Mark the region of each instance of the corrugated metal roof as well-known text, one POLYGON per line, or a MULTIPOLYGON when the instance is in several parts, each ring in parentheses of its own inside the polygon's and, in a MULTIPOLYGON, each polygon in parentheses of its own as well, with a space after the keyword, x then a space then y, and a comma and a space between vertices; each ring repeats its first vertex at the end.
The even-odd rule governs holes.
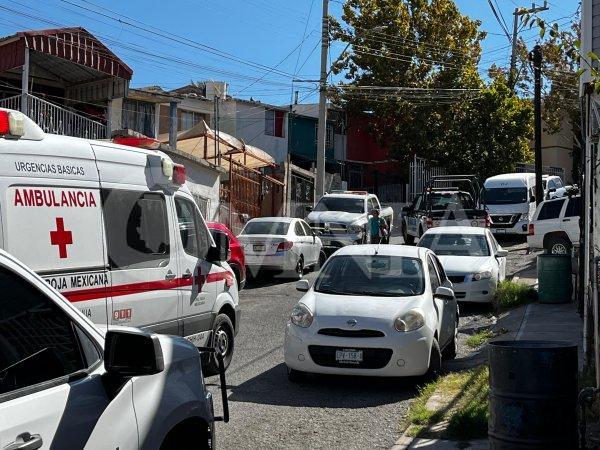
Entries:
POLYGON ((24 49, 28 48, 35 53, 35 61, 51 71, 52 67, 45 66, 60 65, 54 58, 46 58, 48 56, 74 63, 80 66, 79 70, 72 67, 68 70, 62 71, 67 68, 62 66, 60 74, 63 79, 70 71, 72 81, 86 81, 92 73, 89 69, 126 80, 131 80, 133 72, 125 63, 88 31, 80 27, 72 28, 50 29, 19 32, 14 35, 0 39, 0 72, 22 66, 24 62, 24 49))

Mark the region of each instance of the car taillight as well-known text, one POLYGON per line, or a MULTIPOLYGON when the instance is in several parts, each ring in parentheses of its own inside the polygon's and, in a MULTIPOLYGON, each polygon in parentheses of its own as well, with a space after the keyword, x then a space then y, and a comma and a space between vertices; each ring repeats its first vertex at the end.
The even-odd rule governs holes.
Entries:
POLYGON ((488 228, 491 226, 491 218, 489 214, 486 214, 485 221, 485 227, 489 227, 488 228))
POLYGON ((185 183, 186 179, 186 170, 185 166, 179 164, 175 164, 173 167, 173 181, 175 184, 182 185, 185 183))
POLYGON ((534 224, 529 224, 528 230, 528 234, 532 236, 533 235, 535 234, 534 224))
POLYGON ((426 225, 428 228, 432 228, 433 226, 433 219, 431 218, 427 218, 426 221, 426 225))
POLYGON ((279 243, 276 251, 279 252, 291 250, 293 246, 293 242, 288 241, 284 241, 284 242, 279 243))

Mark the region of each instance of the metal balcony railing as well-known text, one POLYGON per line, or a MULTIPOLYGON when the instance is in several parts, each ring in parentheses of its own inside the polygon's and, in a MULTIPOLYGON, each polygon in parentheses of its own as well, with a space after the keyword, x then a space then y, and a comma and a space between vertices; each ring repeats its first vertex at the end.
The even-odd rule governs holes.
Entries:
POLYGON ((45 132, 55 134, 92 139, 104 139, 108 137, 108 127, 101 123, 85 117, 79 114, 70 111, 52 103, 29 94, 19 94, 19 95, 0 100, 0 107, 22 111, 42 128, 45 132), (22 107, 24 99, 27 103, 27 107, 24 111, 22 107))

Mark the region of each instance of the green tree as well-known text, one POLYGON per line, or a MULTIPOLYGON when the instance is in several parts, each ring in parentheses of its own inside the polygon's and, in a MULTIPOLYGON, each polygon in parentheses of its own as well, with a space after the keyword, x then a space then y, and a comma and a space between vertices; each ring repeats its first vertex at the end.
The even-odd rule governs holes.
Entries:
POLYGON ((343 24, 333 23, 333 36, 349 44, 334 67, 335 73, 344 73, 347 83, 338 88, 336 100, 352 114, 370 112, 375 119, 371 121, 371 132, 379 142, 387 147, 395 158, 406 161, 415 155, 434 160, 456 173, 476 173, 482 177, 514 169, 515 162, 531 161, 532 113, 530 103, 513 96, 500 72, 487 87, 481 78, 477 66, 481 53, 480 41, 486 36, 479 29, 480 23, 461 14, 453 0, 347 0, 344 6, 343 24), (365 88, 369 86, 379 86, 388 88, 365 88), (403 87, 396 90, 388 87, 403 87))

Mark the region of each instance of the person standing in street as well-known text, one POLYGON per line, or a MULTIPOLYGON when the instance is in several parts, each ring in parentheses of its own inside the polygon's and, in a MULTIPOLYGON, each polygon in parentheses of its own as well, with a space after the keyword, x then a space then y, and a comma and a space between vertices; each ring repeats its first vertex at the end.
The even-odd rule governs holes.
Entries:
POLYGON ((374 209, 372 212, 372 216, 369 220, 370 236, 370 240, 371 244, 377 244, 381 243, 382 238, 387 230, 387 225, 384 219, 380 218, 380 213, 378 209, 374 209))

